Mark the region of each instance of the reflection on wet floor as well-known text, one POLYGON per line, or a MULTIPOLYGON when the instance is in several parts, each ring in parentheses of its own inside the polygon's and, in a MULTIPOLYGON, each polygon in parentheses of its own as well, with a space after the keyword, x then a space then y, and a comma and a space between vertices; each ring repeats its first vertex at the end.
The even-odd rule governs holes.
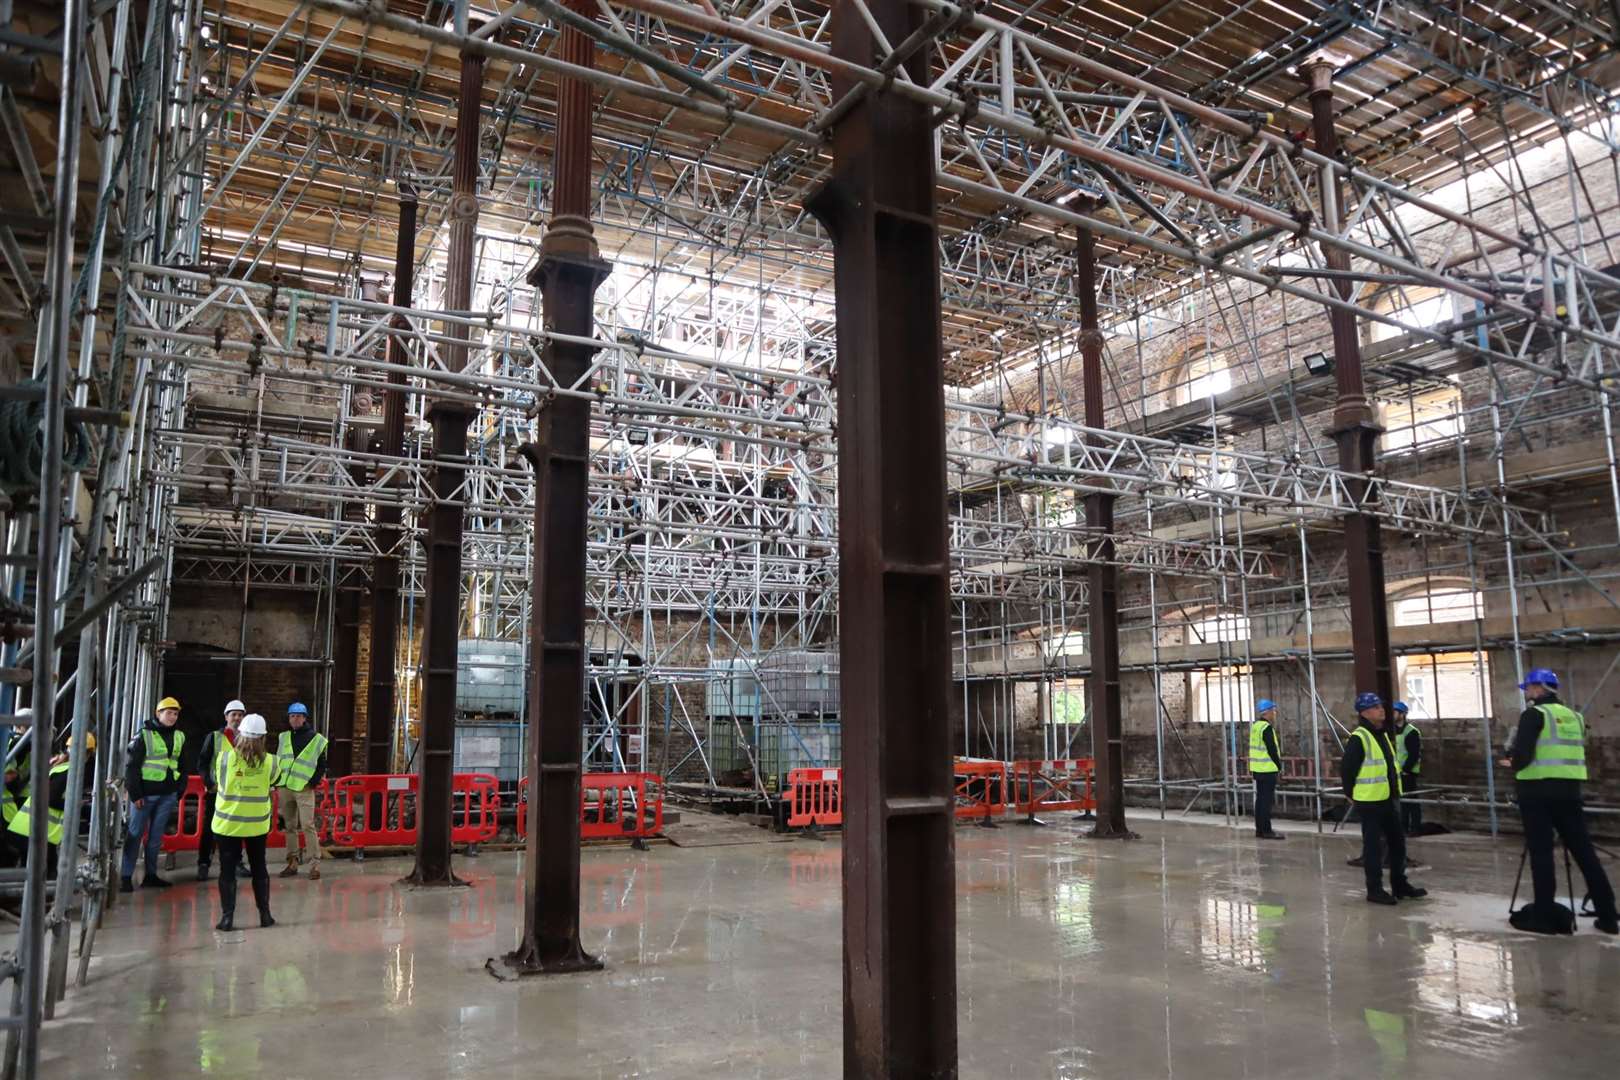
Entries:
MULTIPOLYGON (((80 1077, 104 1072, 173 1076, 774 1077, 837 1073, 841 1065, 840 846, 836 838, 781 844, 587 851, 582 872, 582 921, 587 947, 608 963, 602 974, 497 982, 483 966, 516 943, 521 855, 488 853, 456 864, 467 889, 414 891, 395 884, 406 865, 394 859, 335 864, 322 881, 276 883, 277 928, 216 934, 213 883, 127 897, 109 917, 87 987, 46 1031, 47 1076, 80 1077)), ((1432 901, 1381 910, 1360 901, 1360 872, 1342 865, 1349 840, 1298 833, 1284 851, 1215 826, 1141 821, 1139 843, 1084 841, 1076 827, 965 829, 956 838, 961 1074, 972 1077, 1442 1077, 1607 1075, 1620 1029, 1620 944, 1585 929, 1573 939, 1549 940, 1512 933, 1503 922, 1515 853, 1480 840, 1424 841, 1432 901)))

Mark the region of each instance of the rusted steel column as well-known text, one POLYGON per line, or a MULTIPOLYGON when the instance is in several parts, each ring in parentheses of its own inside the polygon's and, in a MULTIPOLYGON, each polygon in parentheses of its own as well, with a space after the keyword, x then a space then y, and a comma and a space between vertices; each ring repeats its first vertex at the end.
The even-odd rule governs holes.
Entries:
MULTIPOLYGON (((1088 568, 1088 648, 1091 664, 1086 686, 1092 723, 1093 754, 1096 764, 1096 823, 1090 835, 1097 838, 1132 838, 1125 821, 1123 782, 1124 762, 1120 686, 1118 572, 1114 560, 1114 494, 1091 492, 1083 500, 1093 559, 1088 568)), ((1079 230, 1077 255, 1081 316, 1082 385, 1085 426, 1099 431, 1105 427, 1102 368, 1103 337, 1099 328, 1096 282, 1094 236, 1088 228, 1079 230)))
MULTIPOLYGON (((335 630, 333 640, 331 698, 327 728, 329 743, 329 771, 334 777, 353 773, 353 751, 360 622, 360 590, 354 586, 343 587, 334 582, 335 598, 335 630)), ((359 501, 345 502, 343 516, 348 521, 360 521, 363 510, 359 501)), ((357 485, 365 483, 366 466, 357 464, 350 467, 350 475, 357 485)), ((351 432, 347 444, 354 449, 364 449, 363 440, 354 437, 358 432, 351 432)))
MULTIPOLYGON (((463 485, 466 469, 467 430, 473 411, 463 404, 434 401, 428 413, 433 432, 432 502, 427 512, 425 596, 422 651, 422 693, 420 713, 417 862, 406 881, 420 885, 463 885, 451 872, 451 828, 456 689, 460 627, 463 526, 463 485)), ((462 315, 471 309, 478 210, 477 194, 479 130, 484 61, 481 55, 462 53, 447 261, 446 308, 462 315)), ((467 366, 467 344, 460 343, 447 346, 447 367, 456 372, 467 366)), ((448 324, 447 335, 464 342, 470 331, 465 325, 448 324)))
MULTIPOLYGON (((837 325, 840 543, 841 703, 844 747, 843 939, 845 1076, 865 1078, 957 1076, 954 853, 950 721, 949 578, 940 294, 931 117, 926 107, 880 91, 861 98, 834 129, 832 178, 809 204, 834 240, 837 325)), ((883 55, 856 6, 843 0, 832 8, 832 53, 842 59, 873 67, 883 55)), ((903 42, 924 19, 924 10, 901 0, 876 0, 867 6, 889 42, 903 42)), ((905 64, 913 81, 927 81, 926 48, 905 64)), ((852 81, 835 73, 831 84, 835 101, 852 90, 852 81)))
MULTIPOLYGON (((540 415, 538 441, 522 449, 536 473, 528 725, 529 829, 526 847, 524 920, 518 947, 503 960, 520 974, 554 974, 602 968, 601 961, 586 953, 580 941, 580 819, 586 637, 587 505, 590 405, 581 398, 552 399, 540 415)), ((563 77, 558 88, 558 122, 552 215, 530 283, 541 289, 545 328, 552 333, 588 338, 594 334, 593 295, 610 268, 600 257, 590 221, 592 94, 588 83, 563 77)), ((547 341, 544 360, 557 382, 570 385, 584 375, 596 350, 590 346, 547 341)), ((589 67, 594 63, 594 43, 571 26, 563 28, 560 45, 563 60, 589 67)), ((571 0, 570 9, 591 16, 592 8, 571 0)))
MULTIPOLYGON (((374 775, 392 772, 391 741, 395 713, 400 581, 398 548, 401 538, 401 512, 397 505, 377 504, 375 511, 377 545, 380 553, 373 564, 365 771, 374 775)), ((414 188, 399 184, 399 215, 392 306, 406 308, 412 305, 417 213, 418 206, 414 188)), ((402 389, 406 382, 403 372, 389 372, 388 381, 391 388, 384 393, 384 418, 377 453, 389 459, 403 456, 406 400, 402 389)), ((402 367, 410 364, 410 351, 403 334, 409 323, 402 315, 394 320, 399 333, 388 338, 388 362, 402 367)))
MULTIPOLYGON (((1367 512, 1351 511, 1343 517, 1356 690, 1376 690, 1387 704, 1393 699, 1393 680, 1380 520, 1367 512)), ((1365 389, 1356 323, 1352 312, 1336 308, 1328 310, 1334 346, 1337 399, 1330 433, 1338 443, 1340 469, 1351 477, 1345 484, 1356 506, 1372 507, 1378 500, 1377 487, 1369 483, 1377 467, 1377 438, 1382 432, 1365 389)), ((1338 156, 1334 117, 1331 63, 1319 62, 1310 66, 1310 98, 1316 147, 1324 156, 1338 156)), ((1325 169, 1320 173, 1323 228, 1337 232, 1341 227, 1341 192, 1337 174, 1325 169)), ((1351 266, 1348 254, 1336 247, 1324 247, 1323 254, 1329 269, 1348 272, 1351 266)), ((1354 283, 1344 276, 1328 284, 1346 301, 1354 298, 1354 283)))

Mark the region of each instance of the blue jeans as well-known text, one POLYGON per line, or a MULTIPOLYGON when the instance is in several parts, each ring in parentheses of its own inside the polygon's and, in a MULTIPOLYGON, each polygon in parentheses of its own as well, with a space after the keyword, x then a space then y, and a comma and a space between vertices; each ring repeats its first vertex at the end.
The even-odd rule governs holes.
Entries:
POLYGON ((122 858, 121 877, 127 879, 132 877, 142 834, 146 833, 145 852, 145 871, 148 878, 157 874, 162 839, 169 823, 177 808, 178 793, 145 797, 139 807, 131 806, 130 818, 122 858))

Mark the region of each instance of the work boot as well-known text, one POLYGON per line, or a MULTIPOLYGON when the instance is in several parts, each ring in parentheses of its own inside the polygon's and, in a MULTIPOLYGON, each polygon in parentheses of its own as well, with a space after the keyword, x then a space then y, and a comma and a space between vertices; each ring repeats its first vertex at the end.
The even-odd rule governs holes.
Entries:
POLYGON ((210 873, 210 866, 204 862, 197 865, 196 880, 200 881, 204 881, 208 880, 210 873))
POLYGON ((1595 928, 1601 932, 1612 935, 1620 934, 1620 918, 1613 914, 1603 917, 1598 917, 1594 923, 1595 928))
POLYGON ((1261 839, 1272 840, 1286 840, 1286 835, 1274 831, 1263 833, 1258 833, 1257 837, 1261 839))
POLYGON ((312 881, 320 880, 321 874, 318 863, 311 866, 309 878, 312 881))
POLYGON ((124 893, 132 893, 135 888, 131 877, 122 877, 120 880, 119 892, 124 893))
POLYGON ((1427 890, 1413 885, 1408 881, 1403 881, 1393 884, 1393 895, 1398 899, 1421 899, 1428 895, 1427 890))
POLYGON ((233 913, 223 913, 216 923, 215 928, 218 931, 232 931, 234 928, 234 917, 233 913))
POLYGON ((278 876, 282 878, 288 878, 297 876, 298 870, 297 862, 288 862, 278 876))
POLYGON ((1381 889, 1367 894, 1367 902, 1387 906, 1395 906, 1398 902, 1396 897, 1381 889))
POLYGON ((1362 867, 1364 861, 1362 856, 1359 855, 1347 860, 1346 865, 1353 867, 1362 867))
POLYGON ((165 889, 171 887, 173 883, 155 874, 147 874, 143 879, 142 888, 165 889))
POLYGON ((270 883, 268 879, 261 880, 255 879, 253 883, 253 890, 261 922, 261 928, 267 928, 276 925, 271 913, 269 904, 270 894, 270 883))

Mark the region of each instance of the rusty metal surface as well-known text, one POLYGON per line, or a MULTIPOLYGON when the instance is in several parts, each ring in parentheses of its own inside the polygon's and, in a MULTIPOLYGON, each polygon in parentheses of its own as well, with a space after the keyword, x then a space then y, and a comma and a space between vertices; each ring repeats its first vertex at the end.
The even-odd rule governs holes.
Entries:
MULTIPOLYGON (((834 174, 810 206, 834 237, 838 334, 841 665, 845 815, 843 852, 844 1072, 845 1077, 954 1077, 957 1072, 953 801, 948 697, 951 677, 938 229, 930 162, 932 130, 928 109, 878 92, 857 103, 833 131, 834 174)), ((876 57, 872 38, 855 6, 841 3, 832 12, 834 55, 868 64, 876 57)), ((868 8, 890 42, 904 42, 923 18, 906 0, 881 0, 868 8)), ((924 49, 907 64, 913 79, 925 79, 924 49)), ((834 78, 834 97, 850 91, 849 82, 834 78)))
MULTIPOLYGON (((601 961, 585 952, 580 941, 580 833, 586 633, 587 500, 589 481, 590 402, 569 396, 551 401, 540 415, 538 442, 522 449, 536 473, 529 706, 528 770, 532 827, 527 840, 525 901, 519 946, 504 958, 506 965, 522 974, 555 974, 601 968, 601 961)), ((588 83, 564 78, 560 86, 554 212, 530 283, 540 287, 545 329, 580 339, 594 335, 593 296, 609 268, 599 257, 590 219, 592 96, 588 83)), ((585 345, 548 340, 543 360, 558 379, 569 385, 583 376, 595 350, 585 345)), ((570 27, 561 32, 562 57, 583 67, 593 64, 595 48, 589 38, 570 27)))
MULTIPOLYGON (((1088 644, 1092 669, 1086 683, 1092 727, 1093 753, 1096 763, 1096 824, 1091 835, 1097 838, 1127 838, 1132 835, 1126 827, 1124 809, 1124 759, 1120 682, 1118 571, 1114 561, 1114 494, 1091 492, 1084 497, 1084 512, 1097 560, 1088 567, 1088 644)), ((1085 422, 1088 428, 1104 429, 1103 340, 1098 321, 1095 240, 1090 230, 1082 229, 1078 235, 1077 262, 1081 320, 1082 384, 1085 422)))
MULTIPOLYGON (((451 824, 456 690, 461 614, 461 577, 464 516, 459 494, 465 473, 467 430, 473 411, 465 404, 434 401, 429 414, 433 432, 432 504, 427 513, 424 623, 422 639, 422 693, 420 717, 417 861, 408 882, 418 885, 460 885, 451 871, 451 824)), ((455 144, 445 307, 454 312, 468 312, 472 302, 478 209, 476 194, 479 134, 484 63, 481 55, 463 53, 455 144)), ((447 349, 447 362, 454 371, 466 366, 467 345, 451 344, 447 349)), ((464 325, 450 324, 447 335, 465 341, 469 331, 464 325)))
MULTIPOLYGON (((395 704, 400 572, 397 549, 401 536, 401 513, 397 505, 383 504, 374 507, 379 555, 373 562, 366 737, 365 772, 380 774, 392 772, 391 743, 395 704)), ((413 189, 402 185, 400 191, 396 257, 392 303, 397 307, 410 307, 412 302, 418 203, 413 189)), ((406 403, 404 391, 405 377, 402 370, 391 371, 383 403, 383 423, 377 450, 381 456, 398 458, 403 455, 406 403)), ((410 351, 403 334, 389 338, 388 361, 401 367, 410 363, 410 351)))
MULTIPOLYGON (((1346 570, 1356 691, 1375 690, 1387 704, 1393 700, 1393 682, 1381 523, 1374 515, 1351 511, 1344 518, 1346 570)), ((1338 394, 1330 433, 1337 441, 1340 468, 1351 477, 1345 484, 1349 495, 1357 504, 1366 505, 1377 499, 1377 491, 1364 481, 1377 469, 1377 438, 1382 432, 1365 388, 1359 339, 1354 313, 1339 309, 1329 309, 1334 349, 1335 375, 1338 394)), ((1321 62, 1310 67, 1313 132, 1317 150, 1332 157, 1338 154, 1331 66, 1321 62)), ((1331 229, 1339 229, 1342 193, 1337 177, 1323 179, 1324 224, 1331 229)), ((1349 271, 1350 257, 1338 248, 1324 248, 1325 264, 1334 271, 1349 271)), ((1344 299, 1351 299, 1355 285, 1346 278, 1333 285, 1344 299)))

